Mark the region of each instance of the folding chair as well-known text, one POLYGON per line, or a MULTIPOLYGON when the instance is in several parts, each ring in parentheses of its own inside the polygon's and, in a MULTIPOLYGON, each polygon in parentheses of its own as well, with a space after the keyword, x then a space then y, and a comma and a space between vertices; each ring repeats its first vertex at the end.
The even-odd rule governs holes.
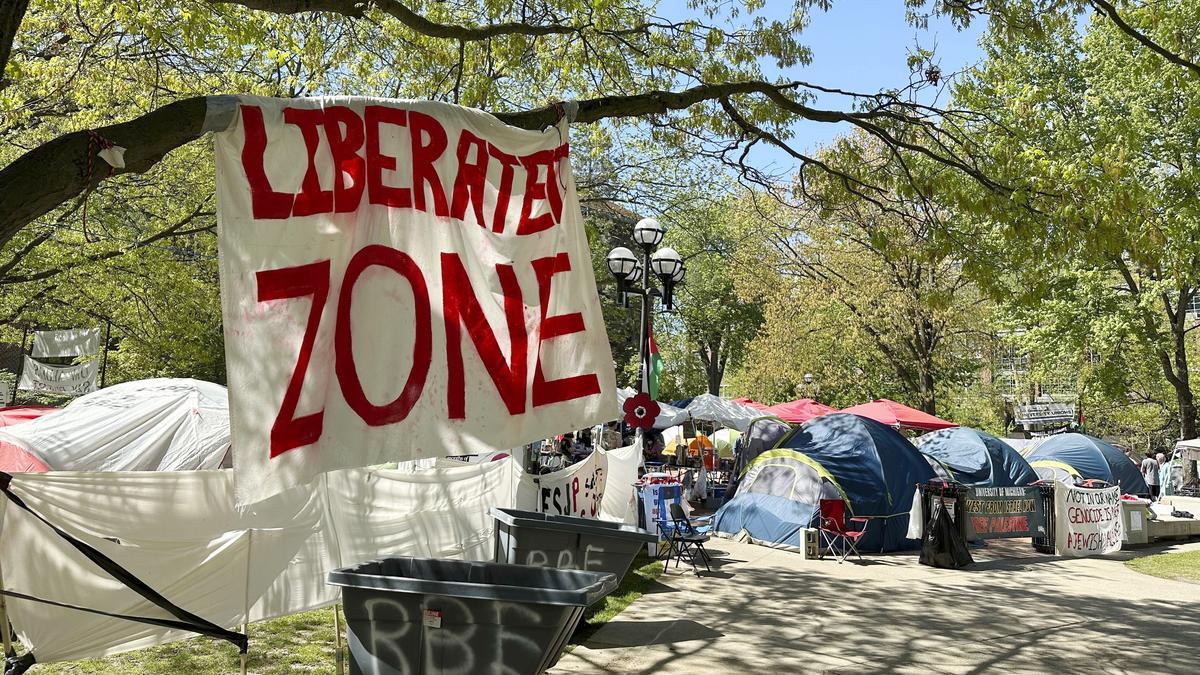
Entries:
POLYGON ((856 554, 861 562, 862 557, 858 549, 858 542, 866 533, 865 529, 870 520, 866 518, 850 518, 848 523, 862 523, 862 529, 850 529, 847 524, 845 502, 840 499, 820 499, 819 531, 823 541, 821 558, 825 557, 823 551, 826 549, 835 556, 840 564, 846 560, 850 553, 856 554))
POLYGON ((686 559, 693 568, 694 573, 698 575, 697 558, 704 564, 706 571, 712 571, 709 565, 710 557, 703 545, 711 538, 711 525, 695 525, 688 516, 681 505, 673 502, 669 506, 671 521, 668 534, 670 546, 664 569, 670 564, 671 557, 675 556, 677 568, 680 559, 686 559))

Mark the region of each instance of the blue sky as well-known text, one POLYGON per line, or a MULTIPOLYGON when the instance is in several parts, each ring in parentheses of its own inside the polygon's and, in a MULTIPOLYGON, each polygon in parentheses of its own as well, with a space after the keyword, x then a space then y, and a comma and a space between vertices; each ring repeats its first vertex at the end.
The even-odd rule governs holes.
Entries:
MULTIPOLYGON (((909 51, 917 44, 926 49, 935 49, 936 58, 943 73, 950 74, 977 62, 983 55, 976 44, 986 25, 977 21, 965 31, 959 31, 947 21, 931 21, 927 30, 918 30, 906 23, 903 0, 837 0, 829 12, 813 11, 811 24, 803 33, 803 40, 813 51, 812 65, 791 70, 785 75, 817 84, 868 93, 907 86, 909 71, 906 61, 909 51)), ((796 125, 794 143, 797 148, 811 151, 849 129, 847 125, 803 122, 796 125)), ((794 161, 782 151, 771 149, 757 154, 755 163, 771 162, 781 168, 794 166, 794 161)), ((818 100, 817 107, 846 107, 845 98, 826 96, 818 100)), ((769 15, 776 2, 768 2, 769 15)))

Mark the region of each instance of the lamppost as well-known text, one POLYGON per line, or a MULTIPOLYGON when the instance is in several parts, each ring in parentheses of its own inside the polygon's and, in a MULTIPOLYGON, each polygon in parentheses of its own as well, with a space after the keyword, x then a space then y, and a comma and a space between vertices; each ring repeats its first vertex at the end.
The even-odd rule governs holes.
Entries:
MULTIPOLYGON (((641 319, 639 340, 640 392, 649 394, 649 349, 650 321, 654 298, 660 298, 664 308, 669 311, 673 309, 673 295, 675 286, 682 281, 685 275, 684 261, 674 249, 667 247, 655 250, 664 237, 666 228, 653 218, 644 218, 636 224, 633 231, 634 241, 641 250, 640 258, 627 247, 618 247, 609 252, 607 259, 609 271, 618 283, 618 298, 624 307, 628 307, 630 295, 641 298, 641 319), (647 270, 660 280, 662 291, 657 288, 647 270)), ((638 427, 638 439, 642 441, 643 427, 638 427)))

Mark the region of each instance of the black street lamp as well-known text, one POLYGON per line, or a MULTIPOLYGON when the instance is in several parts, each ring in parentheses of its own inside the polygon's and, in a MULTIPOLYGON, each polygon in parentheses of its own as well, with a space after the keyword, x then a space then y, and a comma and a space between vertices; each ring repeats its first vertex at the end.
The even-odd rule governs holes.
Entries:
POLYGON ((660 297, 665 310, 673 310, 673 295, 675 286, 682 281, 685 275, 684 261, 674 249, 668 247, 654 251, 665 235, 666 228, 653 218, 644 218, 636 224, 633 231, 633 238, 641 250, 640 258, 627 247, 615 247, 607 256, 609 271, 618 283, 618 298, 627 308, 630 294, 641 298, 641 321, 639 345, 640 392, 648 392, 650 319, 654 297, 660 297), (655 288, 651 275, 658 278, 662 286, 662 292, 655 288))

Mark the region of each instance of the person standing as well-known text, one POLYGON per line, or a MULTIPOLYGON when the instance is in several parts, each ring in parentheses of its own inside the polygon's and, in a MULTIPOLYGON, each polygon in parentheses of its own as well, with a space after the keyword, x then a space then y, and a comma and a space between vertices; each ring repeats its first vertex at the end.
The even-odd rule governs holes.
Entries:
POLYGON ((1140 465, 1140 469, 1146 483, 1150 490, 1152 500, 1157 500, 1159 496, 1159 462, 1154 456, 1152 452, 1148 452, 1140 465))

